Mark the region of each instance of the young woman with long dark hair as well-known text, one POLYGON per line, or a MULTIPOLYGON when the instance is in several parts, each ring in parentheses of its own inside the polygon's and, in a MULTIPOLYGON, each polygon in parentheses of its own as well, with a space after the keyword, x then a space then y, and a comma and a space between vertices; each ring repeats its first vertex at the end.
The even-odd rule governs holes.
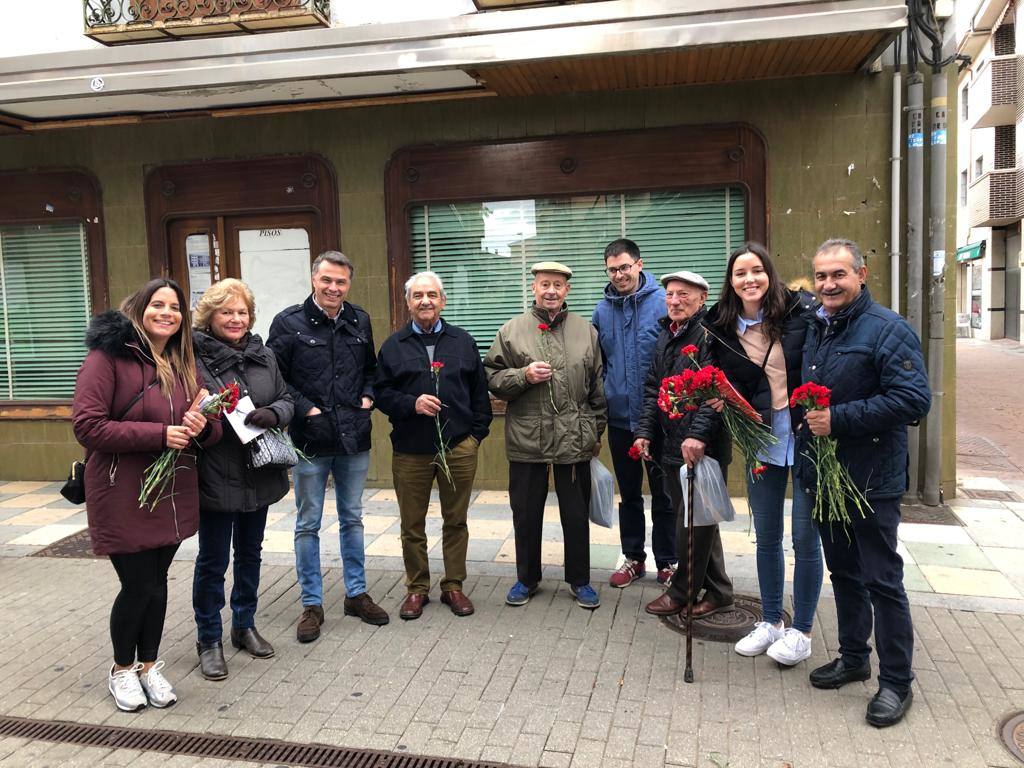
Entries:
POLYGON ((764 246, 749 241, 731 253, 718 303, 709 312, 705 323, 711 337, 711 355, 739 392, 759 411, 778 441, 760 458, 767 469, 757 477, 747 477, 748 497, 756 535, 756 561, 764 618, 734 648, 740 655, 753 656, 766 653, 781 664, 794 665, 810 656, 813 619, 820 591, 823 571, 819 532, 811 517, 812 499, 794 478, 792 485, 792 533, 795 561, 793 584, 794 625, 784 628, 782 618, 785 566, 783 547, 785 493, 794 462, 795 431, 800 425, 800 414, 789 407, 790 394, 800 383, 802 348, 813 305, 809 294, 788 291, 764 246))
POLYGON ((194 444, 211 445, 220 437, 220 425, 206 419, 195 405, 205 391, 197 374, 184 292, 173 280, 153 279, 123 301, 119 310, 107 311, 92 320, 85 339, 89 351, 79 371, 73 403, 73 426, 77 441, 86 448, 86 510, 94 553, 109 556, 122 586, 111 609, 110 628, 114 660, 108 675, 108 687, 118 709, 134 712, 147 706, 166 707, 176 702, 177 694, 164 676, 158 654, 166 612, 168 569, 181 541, 195 534, 198 527, 198 496, 194 444), (163 498, 143 506, 139 500, 143 474, 165 448, 179 449, 174 476, 163 498))

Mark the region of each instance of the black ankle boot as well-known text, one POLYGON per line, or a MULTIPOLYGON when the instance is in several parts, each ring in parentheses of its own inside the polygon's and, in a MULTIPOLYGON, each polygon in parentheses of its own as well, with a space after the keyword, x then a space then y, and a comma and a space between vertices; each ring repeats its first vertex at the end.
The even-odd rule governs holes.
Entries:
POLYGON ((234 647, 239 650, 244 649, 251 655, 256 658, 271 658, 275 653, 273 646, 261 636, 255 628, 237 629, 233 628, 231 631, 231 642, 234 647))
POLYGON ((218 640, 210 644, 196 643, 201 673, 207 680, 222 680, 228 676, 228 669, 224 655, 222 642, 218 640))

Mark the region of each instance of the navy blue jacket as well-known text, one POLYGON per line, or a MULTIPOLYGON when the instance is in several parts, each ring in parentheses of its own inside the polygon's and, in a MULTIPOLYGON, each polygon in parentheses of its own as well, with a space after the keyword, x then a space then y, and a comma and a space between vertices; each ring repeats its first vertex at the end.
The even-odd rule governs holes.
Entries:
POLYGON ((594 309, 591 323, 597 328, 604 361, 604 390, 608 405, 608 420, 610 425, 635 432, 643 406, 643 395, 645 378, 651 363, 660 330, 659 319, 665 316, 665 291, 651 273, 644 270, 641 274, 641 284, 633 294, 626 296, 619 295, 611 283, 606 284, 603 298, 594 309))
MULTIPOLYGON (((435 394, 435 383, 431 369, 431 362, 421 336, 412 330, 410 322, 383 342, 379 355, 377 374, 374 388, 376 396, 375 406, 389 417, 393 427, 391 439, 394 450, 401 453, 434 455, 439 450, 435 419, 415 412, 415 401, 421 394, 435 394)), ((442 319, 442 328, 438 335, 434 352, 434 361, 444 363, 439 379, 439 397, 443 405, 440 415, 443 436, 449 450, 471 435, 479 444, 488 434, 492 416, 487 380, 477 345, 472 336, 463 329, 449 324, 442 319)))
MULTIPOLYGON (((866 287, 853 303, 832 317, 830 323, 818 315, 807 331, 803 354, 802 381, 823 384, 832 390, 830 414, 832 436, 838 440, 838 459, 848 468, 855 483, 870 498, 885 499, 902 497, 908 486, 907 425, 923 418, 930 408, 931 395, 919 339, 902 317, 874 302, 866 287)), ((796 475, 810 493, 815 487, 814 465, 804 454, 810 450, 810 432, 804 424, 797 434, 796 475)))
POLYGON ((277 357, 280 370, 295 404, 295 414, 290 427, 292 439, 299 448, 309 455, 348 455, 369 451, 371 409, 361 409, 362 396, 374 397, 372 384, 376 371, 376 359, 369 315, 360 307, 346 302, 334 324, 314 302, 311 295, 303 304, 290 307, 279 313, 272 322, 267 343, 277 357), (308 418, 306 413, 315 406, 323 412, 308 418))

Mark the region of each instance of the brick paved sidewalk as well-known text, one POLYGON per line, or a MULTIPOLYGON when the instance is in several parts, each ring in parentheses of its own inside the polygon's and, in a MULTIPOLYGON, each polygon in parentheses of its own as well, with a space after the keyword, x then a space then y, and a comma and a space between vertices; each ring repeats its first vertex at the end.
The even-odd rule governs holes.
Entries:
MULTIPOLYGON (((0 557, 0 714, 266 737, 501 761, 524 766, 797 766, 1014 766, 1013 759, 996 743, 995 726, 1006 713, 1024 708, 1024 616, 913 606, 917 631, 915 704, 905 722, 881 732, 865 724, 863 714, 874 685, 860 682, 837 692, 815 690, 806 682, 808 669, 831 658, 835 645, 835 613, 827 595, 820 603, 811 660, 788 670, 763 657, 743 659, 724 644, 695 643, 695 685, 682 683, 682 637, 642 612, 642 604, 657 595, 655 585, 602 591, 603 607, 591 613, 574 606, 564 585, 552 579, 527 607, 509 608, 501 600, 512 576, 471 576, 466 587, 479 609, 473 617, 457 619, 435 601, 420 620, 376 628, 342 616, 340 571, 329 569, 326 582, 324 634, 318 642, 300 646, 293 637, 299 597, 292 568, 266 566, 257 624, 278 650, 275 658, 265 662, 229 650, 230 677, 222 683, 204 681, 196 669, 190 597, 191 563, 179 561, 172 566, 171 597, 162 656, 182 698, 175 708, 130 715, 114 711, 104 684, 110 656, 106 619, 117 582, 107 561, 0 557)), ((0 765, 163 765, 158 756, 7 740, 0 742, 0 765)), ((391 608, 405 592, 400 572, 371 571, 370 590, 391 608)))

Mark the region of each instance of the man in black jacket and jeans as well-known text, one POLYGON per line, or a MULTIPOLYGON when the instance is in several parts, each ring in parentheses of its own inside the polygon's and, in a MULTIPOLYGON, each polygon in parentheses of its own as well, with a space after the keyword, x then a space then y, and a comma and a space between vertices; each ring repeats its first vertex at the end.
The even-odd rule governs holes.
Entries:
POLYGON ((281 311, 274 319, 267 337, 296 406, 290 430, 295 444, 310 457, 294 467, 294 479, 297 514, 295 532, 296 566, 303 608, 296 632, 299 642, 310 642, 318 638, 324 618, 319 539, 328 476, 334 478, 345 589, 344 614, 360 617, 366 624, 387 625, 389 615, 372 601, 366 590, 362 505, 362 493, 369 464, 370 426, 376 359, 369 316, 362 308, 344 301, 351 287, 354 269, 350 260, 338 251, 321 253, 312 264, 312 294, 302 303, 281 311))
MULTIPOLYGON (((671 419, 659 409, 657 402, 661 379, 681 373, 684 369, 712 364, 703 322, 708 289, 707 281, 698 274, 684 270, 662 276, 668 315, 660 321, 662 327, 645 384, 644 402, 634 444, 643 456, 649 455, 650 444, 659 429, 663 438, 662 466, 676 515, 676 545, 679 564, 687 562, 687 539, 684 524, 682 489, 679 474, 684 463, 691 468, 706 455, 719 461, 724 476, 730 458, 729 439, 720 416, 705 402, 695 411, 686 411, 679 419, 671 419), (697 347, 696 364, 680 350, 691 345, 697 347)), ((695 601, 692 616, 699 618, 730 609, 733 604, 733 585, 725 570, 724 553, 718 524, 694 527, 694 551, 692 581, 695 601), (701 600, 695 600, 702 588, 704 592, 701 600)), ((688 599, 686 574, 679 572, 665 593, 645 607, 646 612, 659 616, 676 615, 684 610, 688 599)))
POLYGON ((442 544, 445 574, 441 582, 441 599, 458 617, 473 614, 474 606, 463 590, 468 542, 467 512, 476 470, 478 446, 487 435, 492 417, 487 380, 475 340, 465 331, 440 319, 447 298, 440 276, 430 271, 413 275, 404 286, 411 322, 390 336, 381 347, 375 385, 376 405, 392 422, 393 478, 401 516, 401 536, 406 575, 407 595, 399 611, 402 620, 418 619, 429 599, 430 579, 425 524, 432 486, 437 479, 443 523, 442 544))

